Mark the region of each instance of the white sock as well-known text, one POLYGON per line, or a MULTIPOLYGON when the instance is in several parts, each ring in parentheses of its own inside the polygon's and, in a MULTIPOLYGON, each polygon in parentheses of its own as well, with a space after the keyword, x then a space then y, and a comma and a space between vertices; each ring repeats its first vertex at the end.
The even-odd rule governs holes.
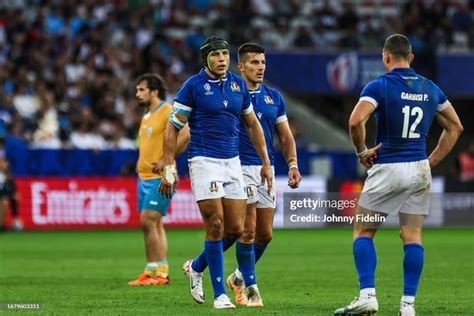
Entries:
POLYGON ((365 299, 369 299, 376 296, 375 288, 365 288, 361 290, 360 289, 360 293, 359 297, 365 299))
POLYGON ((157 270, 158 266, 158 263, 156 262, 149 262, 147 263, 145 268, 148 269, 153 270, 157 270))
POLYGON ((236 276, 238 278, 242 280, 244 279, 242 274, 237 267, 234 273, 236 276))
POLYGON ((414 304, 415 298, 415 296, 402 296, 401 301, 402 303, 413 304, 414 304))

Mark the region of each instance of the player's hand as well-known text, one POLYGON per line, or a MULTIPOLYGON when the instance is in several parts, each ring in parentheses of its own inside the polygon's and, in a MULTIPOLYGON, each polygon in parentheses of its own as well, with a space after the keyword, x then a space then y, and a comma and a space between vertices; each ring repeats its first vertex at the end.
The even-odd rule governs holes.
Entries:
POLYGON ((295 189, 299 187, 299 184, 302 178, 298 169, 299 168, 290 168, 288 174, 288 186, 293 189, 295 189))
POLYGON ((155 162, 152 163, 152 172, 156 174, 162 173, 163 169, 163 165, 164 165, 162 161, 160 159, 159 161, 155 162))
POLYGON ((378 156, 377 155, 378 148, 379 150, 382 145, 382 143, 379 143, 378 145, 368 150, 367 154, 364 156, 359 158, 359 162, 368 169, 372 167, 374 163, 374 159, 378 156))
POLYGON ((171 199, 173 192, 173 191, 176 187, 177 183, 177 180, 176 169, 174 165, 167 165, 163 167, 163 175, 158 191, 161 195, 169 199, 171 199))
POLYGON ((268 189, 267 191, 270 195, 272 193, 273 183, 273 171, 271 165, 262 165, 261 172, 260 170, 261 180, 261 185, 263 186, 265 183, 266 181, 268 189))

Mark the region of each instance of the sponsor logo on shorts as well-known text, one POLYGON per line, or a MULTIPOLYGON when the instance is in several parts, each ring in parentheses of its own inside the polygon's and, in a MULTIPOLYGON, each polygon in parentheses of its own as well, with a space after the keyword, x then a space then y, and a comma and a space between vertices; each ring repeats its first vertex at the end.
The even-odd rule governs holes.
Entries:
POLYGON ((218 186, 216 181, 212 181, 211 183, 210 181, 210 185, 209 189, 211 193, 213 192, 217 192, 218 190, 218 186))
POLYGON ((254 192, 252 187, 251 186, 247 186, 245 189, 247 197, 249 198, 254 196, 254 192))
POLYGON ((150 201, 150 204, 153 205, 158 205, 158 202, 156 201, 150 201))
POLYGON ((240 88, 238 84, 236 82, 232 82, 230 86, 232 91, 235 92, 240 92, 240 88))

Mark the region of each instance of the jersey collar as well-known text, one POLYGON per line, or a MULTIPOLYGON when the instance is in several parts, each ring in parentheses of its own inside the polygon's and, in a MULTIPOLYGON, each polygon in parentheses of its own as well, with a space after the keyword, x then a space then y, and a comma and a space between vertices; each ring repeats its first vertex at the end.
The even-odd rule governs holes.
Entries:
POLYGON ((164 100, 162 101, 151 110, 146 113, 146 114, 150 114, 150 115, 157 111, 159 109, 163 106, 163 103, 164 105, 166 101, 164 100))
POLYGON ((204 69, 205 68, 202 68, 199 73, 199 74, 201 77, 209 82, 214 83, 219 83, 221 81, 227 81, 227 73, 225 78, 219 79, 215 79, 209 76, 204 69))
POLYGON ((390 71, 396 73, 404 73, 406 74, 411 73, 415 73, 414 69, 410 68, 394 68, 390 71))

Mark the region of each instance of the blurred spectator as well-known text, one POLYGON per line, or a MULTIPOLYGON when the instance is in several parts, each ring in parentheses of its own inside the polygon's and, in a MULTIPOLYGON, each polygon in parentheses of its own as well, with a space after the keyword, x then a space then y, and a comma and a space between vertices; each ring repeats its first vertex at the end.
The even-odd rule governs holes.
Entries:
POLYGON ((465 32, 465 33, 469 32, 470 28, 472 24, 472 17, 470 12, 467 6, 462 4, 461 4, 455 12, 452 17, 452 21, 453 27, 455 31, 465 32))
POLYGON ((41 90, 39 98, 40 106, 36 114, 36 119, 38 126, 33 135, 33 147, 40 148, 57 149, 61 147, 61 143, 59 139, 59 123, 57 111, 57 107, 54 95, 52 91, 45 90, 41 90))
POLYGON ((459 180, 463 182, 467 182, 474 181, 474 140, 469 145, 465 150, 461 151, 457 158, 457 164, 458 168, 459 180))
POLYGON ((313 41, 310 29, 305 25, 300 25, 297 30, 295 37, 293 41, 293 46, 299 48, 309 48, 313 46, 313 41))
POLYGON ((8 163, 5 150, 5 142, 6 132, 4 128, 0 126, 0 231, 4 231, 6 228, 6 215, 9 209, 11 209, 13 221, 12 224, 12 228, 16 230, 21 230, 23 227, 23 223, 18 213, 18 197, 15 182, 8 163))
POLYGON ((14 137, 27 140, 30 146, 52 148, 72 146, 102 148, 116 148, 120 142, 106 133, 113 131, 124 134, 125 148, 130 145, 130 135, 136 134, 137 120, 132 110, 134 98, 130 91, 138 74, 150 71, 160 73, 170 85, 170 99, 190 72, 194 73, 202 66, 199 56, 199 48, 204 38, 212 34, 228 38, 234 48, 247 41, 256 41, 270 49, 378 49, 381 40, 390 32, 403 32, 411 37, 416 55, 414 67, 418 67, 421 73, 434 70, 434 55, 437 50, 466 50, 474 45, 473 1, 428 1, 424 0, 404 1, 370 1, 326 0, 322 1, 306 0, 277 1, 273 0, 116 0, 52 1, 0 0, 0 117, 14 137), (80 122, 85 107, 88 112, 85 123, 80 122), (381 7, 394 9, 387 15, 381 7), (85 142, 77 135, 86 135, 85 142))

